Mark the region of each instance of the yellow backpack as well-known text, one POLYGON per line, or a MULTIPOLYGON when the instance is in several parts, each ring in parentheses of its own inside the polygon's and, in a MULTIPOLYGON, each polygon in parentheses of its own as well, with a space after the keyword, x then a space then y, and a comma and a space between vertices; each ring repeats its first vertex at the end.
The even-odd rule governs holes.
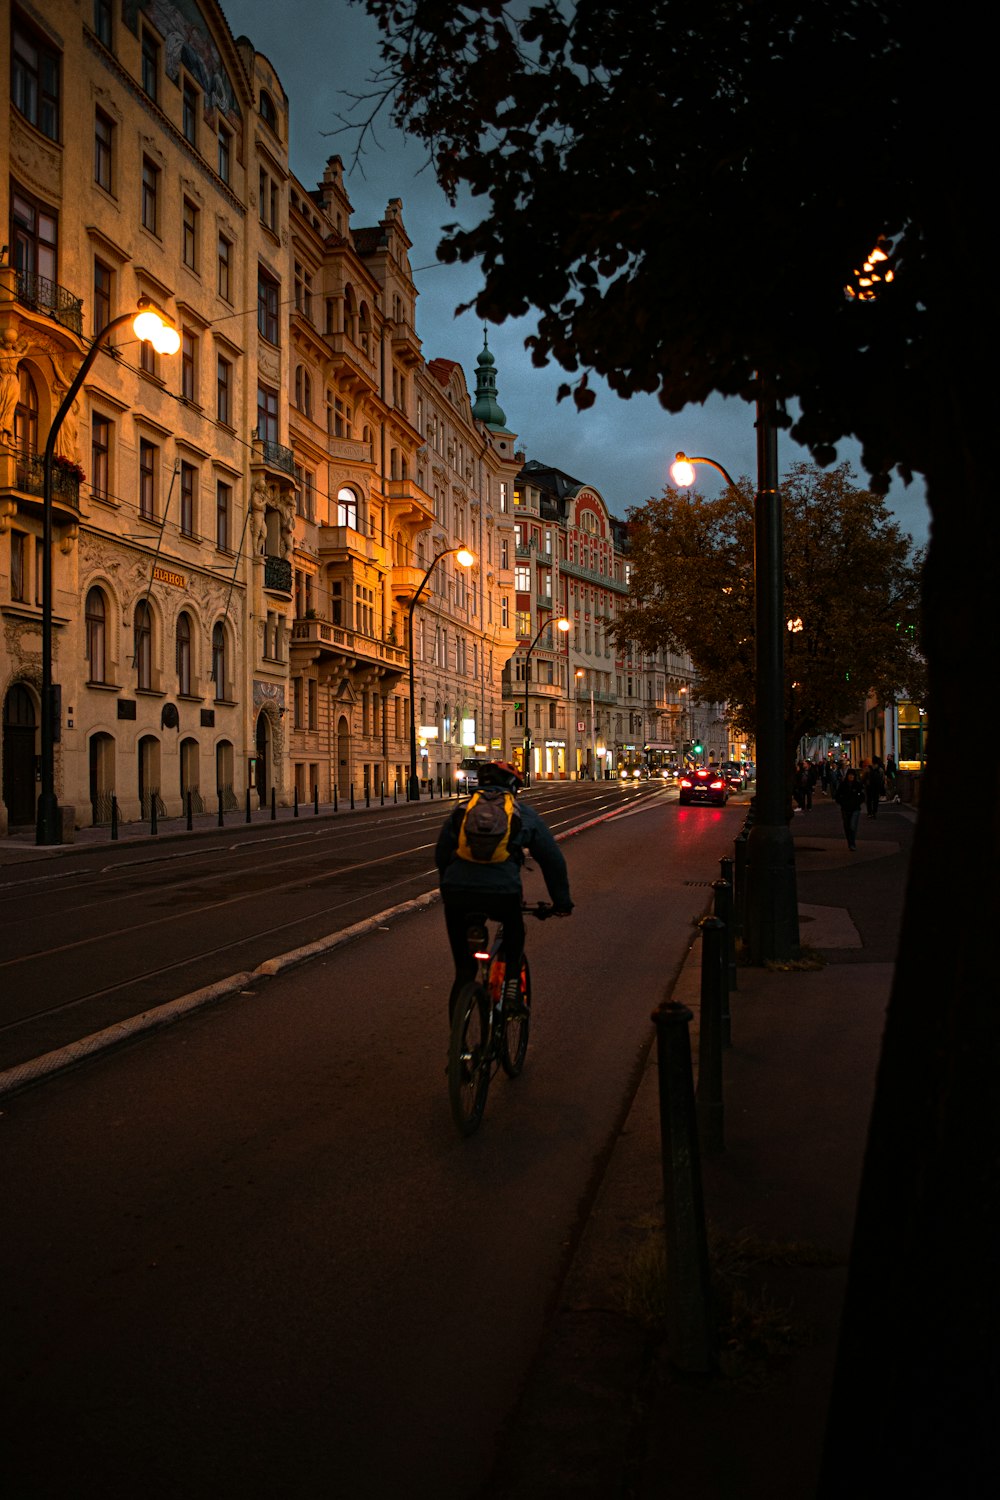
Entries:
POLYGON ((502 863, 511 857, 517 847, 516 839, 521 826, 514 795, 498 787, 489 787, 475 792, 459 818, 457 856, 466 861, 480 863, 502 863))

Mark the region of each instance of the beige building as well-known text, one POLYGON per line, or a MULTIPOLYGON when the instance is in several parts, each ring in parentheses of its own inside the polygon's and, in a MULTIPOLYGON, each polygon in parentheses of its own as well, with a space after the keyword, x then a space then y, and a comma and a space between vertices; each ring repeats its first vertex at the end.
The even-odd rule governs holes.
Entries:
POLYGON ((62 400, 98 334, 104 345, 58 435, 52 494, 52 658, 56 694, 55 794, 79 824, 164 815, 300 799, 358 795, 404 784, 409 759, 408 608, 436 556, 463 543, 477 555, 469 574, 444 557, 415 609, 423 772, 448 780, 463 749, 496 747, 500 737, 500 673, 512 646, 509 500, 518 463, 496 399, 492 355, 483 350, 474 409, 460 368, 448 359, 424 363, 415 327, 416 297, 399 199, 390 202, 379 225, 356 228, 337 157, 311 191, 289 171, 289 102, 274 69, 246 38, 234 39, 218 5, 187 0, 42 0, 12 9, 0 35, 12 98, 1 114, 8 249, 0 270, 0 694, 3 712, 1 831, 34 823, 41 747, 43 450, 62 400), (178 328, 181 349, 170 359, 116 325, 146 297, 178 328))

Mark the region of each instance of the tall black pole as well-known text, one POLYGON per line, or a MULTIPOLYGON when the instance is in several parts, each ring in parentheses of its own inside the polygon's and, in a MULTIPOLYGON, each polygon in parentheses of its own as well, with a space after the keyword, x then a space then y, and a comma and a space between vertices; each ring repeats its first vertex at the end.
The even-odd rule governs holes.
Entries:
POLYGON ((442 557, 460 552, 461 548, 457 547, 444 550, 436 555, 426 570, 420 584, 408 606, 408 645, 409 667, 410 719, 410 764, 407 796, 409 800, 420 800, 420 781, 417 772, 417 755, 414 664, 413 631, 413 623, 415 607, 435 567, 442 557))
POLYGON ((799 940, 794 845, 788 820, 788 769, 785 762, 783 557, 781 501, 778 485, 777 438, 773 395, 762 386, 756 407, 758 486, 755 504, 755 547, 756 737, 757 777, 754 822, 748 838, 746 868, 747 888, 746 935, 752 964, 789 960, 799 955, 799 940))
POLYGON ((52 421, 45 446, 43 464, 42 643, 41 723, 40 748, 40 790, 36 816, 36 845, 60 844, 62 835, 60 814, 55 790, 54 749, 56 734, 55 692, 52 677, 53 640, 52 515, 52 471, 57 436, 103 344, 115 329, 134 320, 135 311, 112 319, 96 336, 52 421))
POLYGON ((529 786, 530 779, 531 732, 530 727, 529 704, 530 661, 533 648, 539 637, 540 631, 531 642, 527 650, 525 658, 524 731, 522 752, 523 762, 523 786, 529 786))

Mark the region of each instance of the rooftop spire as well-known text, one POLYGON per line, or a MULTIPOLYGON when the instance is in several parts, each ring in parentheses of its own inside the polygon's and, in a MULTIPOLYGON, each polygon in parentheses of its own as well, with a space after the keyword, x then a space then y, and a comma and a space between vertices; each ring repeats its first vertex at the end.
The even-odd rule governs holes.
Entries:
POLYGON ((495 360, 488 347, 486 326, 484 325, 484 346, 477 359, 476 396, 472 409, 472 415, 490 428, 496 430, 506 430, 506 417, 497 400, 495 360))

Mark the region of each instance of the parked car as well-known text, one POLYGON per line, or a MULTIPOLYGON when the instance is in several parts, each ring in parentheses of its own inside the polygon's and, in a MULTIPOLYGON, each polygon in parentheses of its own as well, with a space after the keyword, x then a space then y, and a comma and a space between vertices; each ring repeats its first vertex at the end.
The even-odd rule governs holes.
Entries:
POLYGON ((726 806, 729 794, 729 787, 725 778, 717 767, 703 768, 683 773, 679 783, 679 805, 685 805, 699 803, 726 806))
POLYGON ((491 763, 485 758, 466 757, 460 763, 455 773, 456 786, 459 794, 477 789, 479 784, 478 774, 480 766, 491 763))

